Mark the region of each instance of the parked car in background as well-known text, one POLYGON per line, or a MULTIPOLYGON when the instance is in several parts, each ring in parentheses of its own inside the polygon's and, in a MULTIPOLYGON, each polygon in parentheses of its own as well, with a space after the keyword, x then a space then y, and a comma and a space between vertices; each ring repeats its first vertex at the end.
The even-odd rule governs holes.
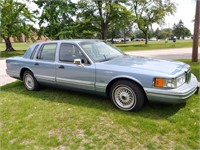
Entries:
POLYGON ((176 40, 178 38, 175 36, 172 36, 168 37, 168 40, 176 40))
MULTIPOLYGON (((124 38, 114 38, 113 40, 114 44, 116 42, 117 43, 124 42, 124 38)), ((132 40, 130 38, 126 38, 126 42, 130 42, 132 40)), ((109 42, 112 42, 112 39, 108 39, 105 41, 109 42)))
POLYGON ((155 37, 153 37, 148 40, 152 41, 157 41, 157 38, 155 37))
MULTIPOLYGON (((193 36, 191 36, 191 39, 193 39, 193 36)), ((200 36, 197 38, 200 39, 200 36)))
POLYGON ((191 72, 190 66, 181 62, 172 62, 163 60, 141 57, 131 56, 127 55, 114 47, 98 40, 61 40, 57 41, 51 41, 32 44, 27 50, 24 56, 12 57, 6 59, 7 73, 11 77, 23 80, 25 88, 30 91, 39 90, 41 85, 61 87, 66 89, 83 91, 108 96, 119 109, 126 111, 137 111, 141 109, 146 100, 155 102, 176 103, 183 103, 191 96, 198 91, 198 83, 196 77, 191 72))
POLYGON ((145 39, 143 38, 137 38, 133 39, 133 41, 145 41, 145 39))

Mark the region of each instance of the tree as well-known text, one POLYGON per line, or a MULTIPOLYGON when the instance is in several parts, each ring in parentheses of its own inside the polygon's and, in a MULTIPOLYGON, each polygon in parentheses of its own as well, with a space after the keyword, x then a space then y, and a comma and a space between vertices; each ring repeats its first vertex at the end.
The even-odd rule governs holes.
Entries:
POLYGON ((144 34, 141 30, 137 29, 138 30, 134 31, 135 38, 144 38, 145 35, 144 34))
POLYGON ((177 25, 174 23, 173 30, 174 35, 177 36, 178 40, 179 39, 184 35, 184 23, 182 21, 181 19, 177 25))
POLYGON ((100 30, 94 20, 94 16, 90 15, 92 14, 92 6, 90 9, 90 5, 87 4, 86 1, 84 1, 80 0, 78 3, 77 8, 78 6, 78 12, 76 18, 76 35, 75 33, 76 38, 95 38, 99 36, 99 39, 101 36, 97 34, 101 31, 100 30))
POLYGON ((177 36, 178 39, 182 38, 183 39, 187 36, 191 36, 191 33, 189 29, 185 27, 183 22, 181 19, 177 25, 175 23, 173 27, 173 32, 175 36, 177 36))
MULTIPOLYGON (((132 28, 134 21, 134 16, 130 10, 127 10, 125 6, 119 5, 115 5, 113 6, 117 11, 114 12, 113 16, 113 20, 111 20, 110 27, 112 32, 114 33, 118 33, 119 34, 120 32, 120 37, 124 37, 123 38, 124 43, 126 43, 126 37, 127 35, 132 33, 132 28)), ((112 33, 112 42, 114 37, 114 36, 112 33)))
POLYGON ((134 11, 136 18, 135 22, 137 23, 139 29, 144 33, 145 37, 145 44, 148 44, 148 34, 149 30, 153 23, 157 23, 164 22, 164 19, 166 15, 172 14, 174 13, 176 8, 174 4, 169 0, 165 1, 161 0, 132 0, 131 2, 133 12, 134 11))
POLYGON ((184 35, 183 39, 187 36, 191 36, 192 35, 190 30, 186 27, 184 29, 184 35))
POLYGON ((192 58, 192 62, 197 62, 198 60, 198 40, 200 24, 200 1, 198 0, 196 0, 196 7, 195 20, 194 29, 193 44, 192 58))
POLYGON ((0 6, 1 8, 0 13, 1 17, 0 19, 1 23, 1 27, 0 30, 2 38, 5 40, 6 47, 5 51, 14 51, 14 49, 10 41, 10 37, 15 37, 20 38, 23 33, 26 37, 27 38, 31 37, 31 31, 35 30, 34 29, 28 22, 34 22, 34 16, 28 9, 25 4, 18 2, 14 0, 0 0, 0 6))
MULTIPOLYGON (((38 5, 39 8, 42 9, 42 12, 40 16, 38 17, 39 21, 40 31, 39 30, 40 35, 43 34, 48 37, 52 39, 56 39, 57 40, 61 38, 72 38, 73 36, 73 32, 74 28, 73 27, 74 23, 73 16, 75 15, 76 9, 75 4, 73 3, 69 0, 54 0, 56 1, 50 0, 45 1, 41 0, 34 0, 33 2, 38 5)), ((40 14, 39 13, 38 9, 35 13, 36 13, 40 14)))
POLYGON ((113 30, 116 26, 117 23, 118 25, 120 24, 115 22, 119 21, 118 22, 120 21, 124 23, 123 27, 124 26, 126 26, 131 18, 126 18, 127 21, 125 22, 125 18, 120 17, 121 14, 121 16, 128 13, 126 12, 128 11, 125 6, 121 5, 124 4, 125 4, 126 1, 125 0, 121 1, 111 0, 105 1, 101 0, 95 1, 91 1, 89 4, 87 0, 80 0, 78 3, 80 11, 79 15, 78 13, 79 20, 88 24, 88 23, 92 24, 89 26, 98 33, 100 33, 101 39, 106 40, 107 38, 108 30, 112 28, 113 30), (118 19, 118 17, 124 19, 124 21, 118 19))
POLYGON ((160 30, 157 36, 158 39, 166 39, 166 38, 171 36, 173 33, 171 28, 168 28, 160 30))
POLYGON ((82 38, 91 39, 100 38, 100 35, 98 35, 98 28, 95 27, 94 24, 93 24, 88 20, 81 21, 77 20, 75 21, 74 32, 74 38, 82 38))

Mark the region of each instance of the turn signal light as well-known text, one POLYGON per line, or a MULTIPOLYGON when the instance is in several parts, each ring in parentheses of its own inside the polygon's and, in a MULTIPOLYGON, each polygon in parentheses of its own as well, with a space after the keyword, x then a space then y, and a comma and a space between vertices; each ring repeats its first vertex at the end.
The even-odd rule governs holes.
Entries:
POLYGON ((157 87, 163 87, 164 85, 164 79, 162 78, 156 78, 154 81, 154 86, 157 87))

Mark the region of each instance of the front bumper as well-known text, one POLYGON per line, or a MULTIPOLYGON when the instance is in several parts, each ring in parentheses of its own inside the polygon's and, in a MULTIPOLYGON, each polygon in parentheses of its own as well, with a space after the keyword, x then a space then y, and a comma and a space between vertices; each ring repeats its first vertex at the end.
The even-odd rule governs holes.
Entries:
POLYGON ((191 80, 187 83, 186 83, 179 87, 174 89, 164 89, 150 88, 146 88, 145 90, 148 100, 154 102, 174 103, 183 103, 190 97, 195 93, 197 93, 199 88, 198 82, 195 76, 192 73, 191 80))

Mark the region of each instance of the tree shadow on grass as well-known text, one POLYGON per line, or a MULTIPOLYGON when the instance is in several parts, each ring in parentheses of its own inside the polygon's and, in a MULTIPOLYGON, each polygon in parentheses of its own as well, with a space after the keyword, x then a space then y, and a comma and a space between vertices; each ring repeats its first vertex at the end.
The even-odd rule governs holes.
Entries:
POLYGON ((130 45, 126 44, 128 45, 118 45, 117 47, 121 48, 124 47, 143 47, 141 48, 145 47, 149 47, 149 45, 140 44, 130 45))
POLYGON ((5 51, 1 51, 1 58, 5 58, 15 56, 24 55, 25 51, 26 50, 18 50, 9 52, 5 51))
POLYGON ((184 108, 185 104, 186 103, 174 105, 166 104, 146 103, 142 110, 138 112, 128 112, 122 111, 117 108, 113 105, 112 101, 105 97, 100 96, 92 94, 85 93, 79 92, 75 92, 70 90, 58 89, 60 88, 46 87, 43 88, 39 91, 30 91, 26 90, 21 81, 17 81, 15 82, 1 87, 1 91, 8 92, 14 92, 17 94, 21 94, 28 97, 32 97, 38 100, 42 100, 47 101, 58 103, 64 103, 68 104, 73 105, 90 108, 94 108, 100 110, 110 113, 124 114, 132 116, 136 116, 153 119, 157 120, 162 119, 166 119, 171 116, 172 116, 178 112, 181 108, 184 108))

